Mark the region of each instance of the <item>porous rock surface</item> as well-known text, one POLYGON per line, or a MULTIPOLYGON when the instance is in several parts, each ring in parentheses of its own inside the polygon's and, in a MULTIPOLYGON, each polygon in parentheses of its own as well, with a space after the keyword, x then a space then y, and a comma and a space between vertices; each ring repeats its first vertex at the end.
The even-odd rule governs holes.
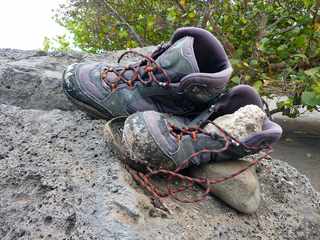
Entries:
MULTIPOLYGON (((251 134, 262 131, 262 128, 266 115, 258 106, 254 105, 247 105, 242 107, 233 113, 232 114, 228 114, 221 116, 214 120, 214 123, 226 131, 232 136, 237 139, 245 139, 251 134)), ((208 132, 213 133, 215 132, 219 134, 220 130, 212 124, 210 123, 204 128, 208 132)))
POLYGON ((81 112, 74 110, 62 93, 60 77, 64 68, 67 64, 81 60, 104 59, 114 60, 120 53, 112 53, 99 57, 80 54, 66 54, 54 53, 49 55, 36 51, 25 51, 2 49, 0 55, 0 239, 319 239, 320 231, 320 196, 312 187, 308 179, 286 163, 279 160, 266 160, 256 168, 260 182, 262 202, 257 212, 252 215, 240 214, 213 197, 208 197, 207 201, 191 204, 183 204, 170 199, 164 201, 171 214, 154 207, 147 195, 136 185, 118 159, 111 155, 109 147, 103 138, 104 121, 91 119, 81 112))

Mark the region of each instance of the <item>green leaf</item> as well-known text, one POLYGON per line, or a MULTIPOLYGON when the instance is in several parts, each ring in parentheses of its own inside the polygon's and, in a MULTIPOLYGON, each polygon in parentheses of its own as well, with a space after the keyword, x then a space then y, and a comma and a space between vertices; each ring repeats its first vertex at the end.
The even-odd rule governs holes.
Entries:
POLYGON ((194 18, 196 16, 196 12, 195 11, 191 11, 193 12, 188 13, 188 17, 190 18, 194 18))
POLYGON ((123 31, 119 31, 119 33, 118 33, 120 38, 124 38, 124 39, 128 37, 128 32, 125 30, 121 30, 123 31))
POLYGON ((231 78, 231 81, 236 84, 240 84, 240 77, 239 76, 235 76, 231 78))
POLYGON ((311 68, 309 69, 304 71, 305 74, 311 77, 315 76, 317 73, 320 73, 320 67, 313 67, 315 68, 311 68))
POLYGON ((291 56, 303 59, 304 61, 308 61, 308 57, 304 54, 294 54, 291 56))
POLYGON ((234 56, 235 57, 241 58, 241 57, 243 54, 243 50, 240 48, 238 48, 235 53, 234 56))
POLYGON ((258 61, 255 59, 254 59, 250 61, 250 65, 258 65, 258 61))
POLYGON ((230 61, 232 65, 237 65, 241 63, 241 60, 239 59, 231 58, 230 61))
POLYGON ((312 91, 319 95, 320 95, 320 81, 316 83, 312 86, 312 91))
POLYGON ((296 37, 294 41, 294 43, 297 48, 301 48, 305 47, 307 43, 307 39, 305 35, 301 35, 297 37, 296 37))
POLYGON ((260 91, 263 85, 262 81, 256 81, 253 86, 258 92, 260 91))
POLYGON ((152 16, 148 16, 147 21, 147 27, 148 29, 152 29, 154 26, 154 17, 152 16))
POLYGON ((241 16, 239 20, 241 24, 246 24, 247 22, 248 21, 244 18, 242 17, 241 16))
POLYGON ((304 93, 303 91, 302 98, 302 102, 304 105, 315 106, 320 105, 320 95, 319 95, 314 92, 309 91, 305 91, 304 93))
POLYGON ((303 4, 304 2, 305 7, 309 8, 313 3, 313 0, 303 0, 303 4))
POLYGON ((249 64, 248 63, 243 61, 242 65, 243 64, 244 65, 242 66, 249 67, 249 64))
POLYGON ((287 109, 292 107, 293 106, 293 102, 292 99, 289 98, 289 99, 284 100, 277 102, 277 108, 282 109, 287 109))

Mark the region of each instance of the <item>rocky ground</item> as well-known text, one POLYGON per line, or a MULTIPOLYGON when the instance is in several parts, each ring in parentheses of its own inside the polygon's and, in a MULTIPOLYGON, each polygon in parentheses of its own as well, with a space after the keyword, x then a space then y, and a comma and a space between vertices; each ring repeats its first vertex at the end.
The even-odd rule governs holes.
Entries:
POLYGON ((209 197, 207 201, 194 204, 183 204, 168 198, 165 202, 171 213, 167 213, 154 207, 147 195, 135 184, 118 159, 111 154, 102 134, 105 122, 101 120, 92 120, 82 113, 74 109, 62 93, 61 84, 61 74, 66 65, 74 62, 101 59, 113 62, 120 52, 99 56, 53 53, 49 55, 42 52, 1 49, 0 55, 0 239, 227 239, 319 239, 320 231, 320 195, 312 187, 308 179, 286 163, 279 160, 267 160, 257 167, 262 197, 261 206, 255 214, 251 215, 240 214, 213 197, 209 197))

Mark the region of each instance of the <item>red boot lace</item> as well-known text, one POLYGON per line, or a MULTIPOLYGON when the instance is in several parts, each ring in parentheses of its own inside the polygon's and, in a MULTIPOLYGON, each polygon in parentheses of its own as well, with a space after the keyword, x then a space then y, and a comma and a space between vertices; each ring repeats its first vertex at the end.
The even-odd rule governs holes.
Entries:
MULTIPOLYGON (((174 125, 175 124, 168 123, 170 130, 171 135, 175 137, 178 144, 180 142, 183 136, 189 135, 194 140, 192 141, 197 141, 198 135, 198 134, 202 134, 210 137, 214 137, 209 133, 202 128, 199 127, 195 128, 180 128, 174 125)), ((199 155, 203 153, 219 153, 224 151, 228 149, 229 146, 232 141, 232 139, 229 134, 228 134, 224 131, 219 126, 214 123, 213 123, 217 128, 221 130, 223 139, 225 143, 223 147, 219 149, 211 150, 204 148, 200 151, 196 152, 189 156, 186 160, 181 163, 179 167, 174 172, 178 172, 183 169, 188 165, 192 158, 194 158, 199 155)))
POLYGON ((178 127, 173 124, 169 123, 168 124, 168 125, 170 129, 170 132, 176 139, 178 143, 182 138, 182 137, 186 135, 190 135, 193 140, 197 140, 197 137, 199 133, 201 133, 208 136, 211 136, 210 133, 209 133, 205 131, 201 128, 184 128, 186 127, 180 128, 178 127))
POLYGON ((163 87, 168 87, 171 82, 170 78, 166 71, 154 60, 152 56, 160 54, 157 52, 163 52, 165 48, 160 46, 151 57, 132 50, 127 51, 119 57, 118 62, 120 62, 123 57, 128 54, 135 54, 145 59, 139 64, 132 64, 125 67, 120 71, 112 67, 107 66, 102 70, 101 75, 101 80, 105 82, 111 89, 113 91, 115 91, 120 83, 126 83, 130 89, 131 89, 136 81, 140 81, 142 84, 146 85, 154 82, 163 87), (159 81, 155 76, 154 72, 161 72, 165 77, 166 81, 159 81), (132 71, 133 75, 131 79, 127 79, 124 75, 127 71, 132 71), (148 77, 145 81, 142 77, 141 71, 141 67, 143 67, 143 74, 146 73, 148 74, 148 77), (110 79, 112 80, 108 79, 108 75, 110 72, 114 73, 117 77, 110 79))

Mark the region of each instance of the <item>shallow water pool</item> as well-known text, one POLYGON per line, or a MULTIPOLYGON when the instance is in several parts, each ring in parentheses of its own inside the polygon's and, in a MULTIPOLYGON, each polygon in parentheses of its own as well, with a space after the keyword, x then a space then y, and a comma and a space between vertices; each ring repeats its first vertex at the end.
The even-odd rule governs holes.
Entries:
POLYGON ((273 157, 287 162, 293 166, 308 177, 311 181, 311 183, 317 191, 320 191, 320 136, 316 134, 316 135, 297 133, 290 132, 283 135, 282 139, 278 143, 273 146, 274 152, 270 155, 273 157))

